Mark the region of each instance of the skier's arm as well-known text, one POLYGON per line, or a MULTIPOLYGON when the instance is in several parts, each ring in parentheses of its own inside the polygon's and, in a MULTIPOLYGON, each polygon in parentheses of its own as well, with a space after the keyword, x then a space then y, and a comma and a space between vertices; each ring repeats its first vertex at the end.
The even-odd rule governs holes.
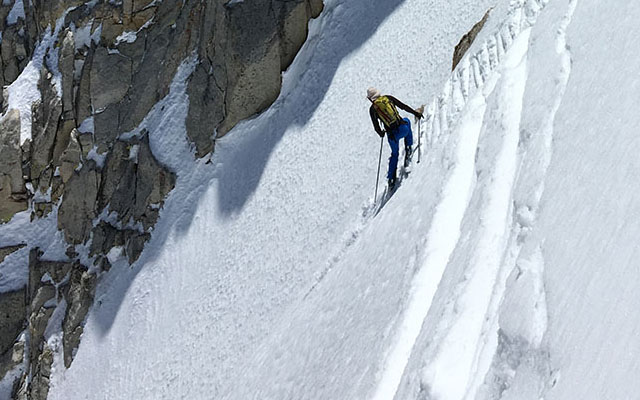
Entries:
POLYGON ((370 117, 375 130, 380 137, 384 137, 384 132, 380 127, 377 114, 374 109, 373 104, 370 108, 370 117))
POLYGON ((386 95, 392 102, 395 106, 403 110, 412 114, 416 117, 418 118, 422 118, 423 114, 413 109, 400 101, 396 98, 390 95, 386 95))

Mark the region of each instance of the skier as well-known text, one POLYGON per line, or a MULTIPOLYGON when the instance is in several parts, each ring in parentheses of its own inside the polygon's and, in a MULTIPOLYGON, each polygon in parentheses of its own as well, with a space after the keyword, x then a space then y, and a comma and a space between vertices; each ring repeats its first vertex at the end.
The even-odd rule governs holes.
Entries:
POLYGON ((388 95, 381 95, 379 91, 372 87, 367 90, 367 98, 371 101, 370 116, 375 130, 382 139, 386 130, 388 142, 391 149, 387 178, 389 189, 393 190, 396 184, 396 172, 399 155, 399 141, 404 138, 405 152, 405 158, 404 162, 405 168, 410 165, 412 154, 413 136, 409 119, 400 117, 397 108, 401 109, 412 114, 417 118, 423 118, 422 112, 411 108, 392 96, 388 95), (381 129, 379 121, 383 122, 384 130, 381 129))

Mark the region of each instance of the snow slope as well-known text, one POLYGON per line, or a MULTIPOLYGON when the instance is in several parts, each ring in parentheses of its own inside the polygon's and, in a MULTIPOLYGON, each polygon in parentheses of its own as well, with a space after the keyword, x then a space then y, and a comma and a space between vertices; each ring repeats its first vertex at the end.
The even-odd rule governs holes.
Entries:
POLYGON ((640 32, 637 22, 640 12, 640 4, 633 2, 613 6, 595 1, 579 0, 567 32, 567 42, 574 60, 564 100, 558 111, 554 128, 558 134, 554 144, 554 153, 548 174, 556 179, 549 179, 542 200, 544 207, 540 215, 540 226, 545 238, 544 255, 546 260, 545 277, 549 306, 549 328, 548 343, 554 367, 560 370, 558 384, 548 393, 551 400, 571 397, 589 399, 636 399, 640 390, 640 361, 640 320, 638 316, 640 275, 639 264, 640 248, 638 244, 640 206, 638 184, 640 140, 638 136, 640 117, 637 111, 640 98, 640 62, 632 41, 640 32))
POLYGON ((153 151, 178 174, 177 186, 167 202, 148 248, 131 270, 119 261, 103 279, 76 358, 68 371, 56 363, 50 395, 52 399, 85 398, 374 399, 632 399, 638 392, 638 296, 634 295, 640 276, 637 266, 637 151, 638 58, 631 57, 640 5, 614 5, 592 0, 544 0, 500 1, 469 55, 451 76, 448 71, 453 46, 494 1, 385 1, 375 8, 367 2, 328 0, 322 16, 311 24, 311 36, 285 77, 282 95, 270 109, 218 141, 212 163, 192 162, 184 133, 185 82, 196 60, 185 60, 167 96, 132 135, 147 127, 153 151), (422 127, 424 158, 378 215, 373 216, 371 203, 379 143, 371 130, 363 91, 372 84, 414 105, 434 98, 422 127))
POLYGON ((149 245, 133 270, 116 263, 101 285, 75 360, 70 370, 55 369, 50 398, 175 398, 176 393, 192 398, 217 397, 236 389, 235 379, 249 364, 263 340, 341 255, 363 225, 363 213, 373 192, 379 143, 368 121, 368 103, 364 95, 367 87, 374 84, 415 106, 446 79, 453 48, 463 33, 479 20, 491 2, 465 0, 437 7, 425 7, 421 1, 386 1, 373 9, 368 2, 326 1, 324 14, 311 24, 311 37, 285 77, 283 92, 274 106, 254 120, 242 124, 218 143, 211 165, 190 162, 184 142, 183 84, 188 65, 176 77, 170 94, 149 119, 151 150, 178 173, 178 185, 167 201, 149 245), (394 67, 384 61, 390 57, 401 60, 394 67), (366 78, 361 71, 376 64, 366 78), (173 143, 164 143, 170 130, 173 143), (109 371, 107 377, 90 371, 109 371))

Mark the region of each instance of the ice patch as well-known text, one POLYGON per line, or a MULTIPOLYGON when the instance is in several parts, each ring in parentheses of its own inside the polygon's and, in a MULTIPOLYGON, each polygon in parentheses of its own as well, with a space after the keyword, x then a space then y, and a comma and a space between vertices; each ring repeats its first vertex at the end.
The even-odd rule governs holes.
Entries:
POLYGON ((17 23, 19 19, 25 20, 26 19, 23 0, 16 0, 12 8, 7 16, 6 21, 7 25, 13 25, 17 23))
POLYGON ((125 31, 116 38, 115 44, 117 45, 124 42, 125 43, 134 43, 137 38, 137 32, 131 31, 125 31))
POLYGON ((95 132, 94 123, 94 117, 92 116, 87 118, 80 124, 80 126, 76 129, 81 133, 89 133, 93 134, 95 132))
POLYGON ((80 27, 76 27, 72 23, 71 28, 74 34, 74 44, 76 52, 80 50, 85 47, 90 47, 92 43, 96 44, 99 43, 100 39, 102 24, 98 25, 93 33, 91 31, 94 21, 93 19, 86 24, 80 27))
POLYGON ((108 154, 108 152, 102 153, 102 154, 97 151, 98 150, 97 146, 95 146, 88 152, 87 157, 88 160, 93 160, 98 168, 102 169, 104 166, 105 161, 108 154))
POLYGON ((106 256, 108 260, 111 264, 115 264, 118 260, 122 258, 124 251, 123 247, 121 246, 115 246, 108 252, 106 256))
POLYGON ((121 43, 133 43, 136 41, 138 33, 152 25, 154 21, 154 18, 152 18, 147 21, 136 31, 126 31, 120 34, 116 39, 115 44, 116 46, 121 43))
POLYGON ((138 155, 140 147, 141 146, 137 144, 132 146, 131 146, 129 150, 129 154, 128 159, 134 161, 136 164, 138 160, 138 155))

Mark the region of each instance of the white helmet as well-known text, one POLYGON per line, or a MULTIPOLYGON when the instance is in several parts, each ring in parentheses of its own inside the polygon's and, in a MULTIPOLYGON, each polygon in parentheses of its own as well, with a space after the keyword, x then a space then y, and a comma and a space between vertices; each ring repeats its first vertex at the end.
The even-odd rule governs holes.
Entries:
POLYGON ((367 91, 367 98, 372 101, 373 101, 379 97, 380 97, 380 92, 374 87, 370 87, 367 91))

